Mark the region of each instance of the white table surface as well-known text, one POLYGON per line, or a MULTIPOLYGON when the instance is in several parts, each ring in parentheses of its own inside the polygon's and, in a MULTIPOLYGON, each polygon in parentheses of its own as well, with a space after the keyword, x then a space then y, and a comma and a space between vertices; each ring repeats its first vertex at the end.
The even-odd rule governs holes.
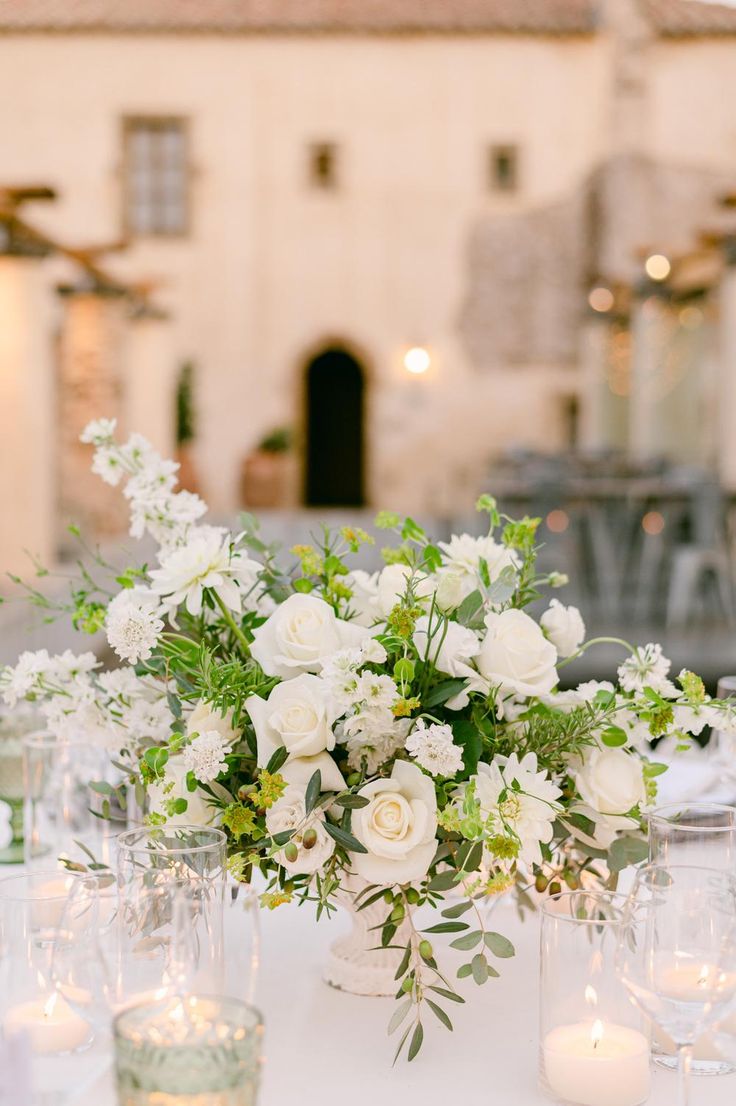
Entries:
MULTIPOLYGON (((347 922, 344 917, 314 923, 311 904, 299 909, 288 905, 262 915, 263 952, 257 1000, 265 1018, 265 1061, 259 1106, 319 1106, 338 1101, 354 1106, 373 1106, 377 1103, 406 1106, 443 1106, 464 1101, 472 1106, 550 1106, 537 1084, 538 918, 519 923, 512 908, 501 904, 492 925, 515 941, 517 957, 500 963, 501 977, 480 987, 462 982, 466 1005, 448 1004, 456 1031, 451 1034, 428 1012, 425 1018, 425 1044, 411 1065, 402 1060, 390 1067, 397 1039, 387 1037, 386 1029, 394 1000, 358 997, 333 990, 322 982, 320 972, 328 944, 347 922)), ((693 1077, 692 1106, 732 1106, 736 1101, 736 1077, 693 1077)), ((675 1075, 656 1068, 649 1106, 673 1106, 676 1099, 675 1075)), ((74 1097, 72 1106, 117 1106, 109 1079, 100 1081, 87 1093, 74 1097)), ((448 950, 441 960, 453 973, 461 955, 448 950)), ((443 938, 433 938, 438 952, 443 938)))

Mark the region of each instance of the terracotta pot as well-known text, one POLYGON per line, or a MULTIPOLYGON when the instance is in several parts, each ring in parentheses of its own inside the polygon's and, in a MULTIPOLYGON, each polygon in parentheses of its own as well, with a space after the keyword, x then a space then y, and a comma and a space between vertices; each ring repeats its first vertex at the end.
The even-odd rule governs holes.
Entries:
POLYGON ((255 450, 246 457, 242 464, 240 490, 241 505, 250 509, 279 508, 290 508, 298 505, 298 470, 297 459, 292 453, 255 450))
POLYGON ((175 453, 175 458, 180 466, 178 473, 179 488, 194 493, 199 493, 200 487, 194 456, 193 443, 187 442, 178 446, 175 453))

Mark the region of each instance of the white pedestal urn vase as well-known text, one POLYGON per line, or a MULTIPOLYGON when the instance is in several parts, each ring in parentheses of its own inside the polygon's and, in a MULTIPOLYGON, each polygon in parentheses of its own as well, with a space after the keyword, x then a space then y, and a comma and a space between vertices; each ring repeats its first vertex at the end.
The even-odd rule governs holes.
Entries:
MULTIPOLYGON (((330 986, 355 994, 369 996, 393 996, 399 987, 395 977, 403 952, 398 948, 381 949, 381 930, 375 928, 385 921, 388 910, 387 904, 381 898, 362 910, 357 909, 354 898, 369 885, 360 877, 351 875, 343 878, 343 888, 337 894, 338 900, 351 917, 352 929, 348 934, 337 939, 331 944, 322 977, 330 986)), ((410 925, 405 919, 398 929, 391 944, 405 946, 409 939, 410 925)))

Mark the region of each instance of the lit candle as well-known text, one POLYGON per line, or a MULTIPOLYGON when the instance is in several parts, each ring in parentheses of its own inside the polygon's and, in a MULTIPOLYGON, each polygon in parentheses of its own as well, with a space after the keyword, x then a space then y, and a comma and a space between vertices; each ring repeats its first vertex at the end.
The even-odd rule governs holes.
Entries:
POLYGON ((79 1049, 90 1040, 91 1032, 89 1025, 70 1008, 57 993, 48 996, 18 1004, 9 1010, 3 1022, 3 1028, 6 1034, 24 1033, 28 1035, 32 1050, 37 1054, 69 1052, 79 1049))
MULTIPOLYGON (((687 1002, 700 1002, 708 1006, 716 997, 721 1002, 736 989, 736 973, 727 973, 715 966, 689 955, 679 955, 670 960, 658 963, 656 969, 657 986, 661 994, 670 999, 687 1002)), ((723 1057, 715 1043, 711 1032, 706 1032, 695 1041, 692 1058, 704 1061, 721 1061, 723 1057)), ((664 1054, 676 1054, 676 1046, 668 1034, 655 1025, 652 1036, 664 1054)), ((731 1034, 736 1033, 736 1015, 732 1014, 721 1022, 724 1032, 731 1034)))
POLYGON ((543 1040, 544 1070, 550 1091, 560 1099, 583 1106, 638 1106, 646 1100, 650 1092, 649 1044, 645 1036, 637 1030, 596 1020, 559 1026, 549 1032, 543 1040))

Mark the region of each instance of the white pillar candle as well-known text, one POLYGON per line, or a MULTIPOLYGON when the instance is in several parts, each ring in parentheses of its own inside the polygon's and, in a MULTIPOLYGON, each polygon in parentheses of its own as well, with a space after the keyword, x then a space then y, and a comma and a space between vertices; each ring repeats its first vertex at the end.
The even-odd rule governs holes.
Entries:
POLYGON ((73 1011, 59 995, 53 994, 21 1003, 9 1009, 3 1023, 4 1032, 8 1035, 23 1033, 28 1035, 33 1052, 37 1054, 48 1054, 75 1051, 90 1041, 91 1033, 89 1025, 73 1011))
MULTIPOLYGON (((716 966, 689 956, 678 956, 669 961, 657 963, 656 972, 657 986, 661 994, 670 1000, 707 1003, 715 997, 725 998, 736 990, 736 973, 724 972, 716 966)), ((693 1051, 693 1059, 704 1061, 722 1061, 723 1057, 716 1046, 712 1032, 706 1032, 696 1040, 693 1051)), ((667 1033, 655 1025, 653 1032, 653 1038, 664 1054, 676 1054, 676 1046, 667 1033)), ((723 1031, 729 1034, 736 1034, 736 1014, 732 1014, 721 1021, 723 1031)))
POLYGON ((581 1106, 638 1106, 649 1097, 651 1080, 649 1043, 643 1033, 630 1028, 597 1020, 559 1026, 548 1033, 543 1040, 544 1073, 549 1089, 556 1097, 581 1106))

